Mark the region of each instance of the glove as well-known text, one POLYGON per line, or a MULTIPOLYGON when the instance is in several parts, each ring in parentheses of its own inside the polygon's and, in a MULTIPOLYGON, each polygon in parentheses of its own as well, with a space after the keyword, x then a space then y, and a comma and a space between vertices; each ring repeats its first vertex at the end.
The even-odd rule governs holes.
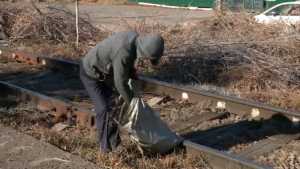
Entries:
POLYGON ((138 73, 136 71, 132 71, 131 73, 130 71, 129 78, 136 80, 139 80, 138 73))

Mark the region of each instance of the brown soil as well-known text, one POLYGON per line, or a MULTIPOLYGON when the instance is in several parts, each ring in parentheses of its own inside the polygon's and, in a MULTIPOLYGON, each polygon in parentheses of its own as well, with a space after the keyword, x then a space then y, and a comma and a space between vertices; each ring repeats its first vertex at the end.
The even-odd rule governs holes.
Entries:
POLYGON ((292 134, 291 128, 291 124, 287 123, 283 120, 279 120, 274 118, 266 120, 255 121, 243 116, 235 115, 230 115, 222 119, 218 119, 205 122, 179 133, 185 137, 185 138, 197 143, 203 145, 222 151, 232 154, 236 154, 240 151, 250 147, 255 144, 262 140, 275 135, 282 134, 292 134))
MULTIPOLYGON (((65 130, 64 132, 54 134, 47 131, 54 125, 51 121, 51 117, 46 115, 46 113, 33 109, 27 105, 20 105, 7 111, 13 113, 9 116, 1 114, 2 122, 9 126, 12 126, 21 130, 30 135, 34 135, 40 139, 44 139, 66 150, 82 156, 93 161, 99 161, 99 152, 95 149, 97 146, 97 139, 94 131, 84 129, 77 129, 74 126, 65 130), (71 141, 81 146, 78 148, 68 147, 72 136, 71 141), (19 119, 14 121, 17 111, 22 115, 19 119), (93 148, 83 149, 81 144, 87 144, 93 148), (67 140, 55 139, 62 135, 66 136, 67 140), (35 135, 36 130, 44 134, 35 135), (92 138, 92 142, 84 140, 86 138, 92 138), (82 138, 75 134, 78 130, 82 138), (28 127, 27 123, 32 123, 33 126, 28 127), (32 118, 37 120, 32 120, 32 118)), ((0 60, 1 67, 0 70, 0 80, 8 81, 35 91, 39 92, 82 106, 92 109, 93 107, 89 98, 86 94, 77 76, 72 76, 65 74, 52 72, 36 66, 15 62, 3 57, 0 60), (68 80, 61 83, 64 78, 68 80)), ((251 129, 238 133, 219 141, 217 144, 210 145, 210 140, 214 140, 223 135, 226 135, 226 131, 216 135, 200 143, 219 150, 234 154, 254 144, 269 135, 278 133, 279 129, 282 125, 275 121, 271 122, 266 121, 258 128, 251 129)), ((183 121, 198 114, 201 114, 207 111, 207 106, 204 104, 192 104, 173 99, 166 96, 146 93, 142 93, 143 100, 147 101, 153 97, 160 97, 164 98, 163 102, 153 107, 160 116, 169 126, 179 121, 183 121)), ((178 133, 188 139, 192 140, 209 132, 213 132, 220 128, 233 127, 240 124, 243 126, 251 124, 251 119, 243 116, 233 115, 229 115, 228 117, 204 122, 199 125, 178 133)), ((125 142, 126 145, 134 150, 134 144, 125 142)), ((99 164, 112 165, 105 162, 101 161, 99 164)), ((125 159, 125 163, 132 159, 125 159)), ((142 165, 140 164, 126 164, 129 165, 142 165)), ((172 154, 169 158, 173 158, 172 154)))
MULTIPOLYGON (((221 10, 212 21, 204 21, 194 25, 169 27, 156 20, 150 20, 150 24, 138 23, 131 27, 143 35, 154 32, 162 34, 166 40, 165 55, 186 56, 194 56, 201 57, 200 61, 175 59, 175 60, 164 59, 158 69, 151 68, 148 62, 143 62, 139 65, 144 68, 141 72, 148 76, 170 82, 189 85, 194 84, 205 84, 224 87, 233 91, 239 91, 241 97, 251 100, 296 110, 300 110, 299 95, 299 56, 299 46, 297 34, 299 30, 299 24, 289 30, 282 25, 262 25, 255 23, 245 12, 231 15, 221 10)), ((51 71, 42 81, 36 79, 28 81, 27 87, 32 90, 59 98, 91 108, 90 101, 84 93, 79 81, 64 75, 55 75, 51 71), (68 77, 68 81, 59 85, 51 84, 47 79, 55 83, 60 82, 68 77)), ((47 37, 43 28, 36 32, 26 32, 25 38, 15 41, 14 46, 25 43, 25 48, 49 55, 55 53, 55 57, 61 57, 77 61, 90 47, 88 40, 81 42, 80 54, 74 52, 74 44, 69 44, 69 41, 61 42, 57 41, 57 34, 53 33, 55 45, 43 40, 43 36, 47 37), (33 43, 31 36, 37 37, 33 43), (54 52, 53 48, 61 51, 54 52)), ((202 113, 201 105, 194 105, 190 109, 186 103, 180 104, 176 101, 169 100, 161 105, 155 106, 156 110, 167 123, 172 124, 198 113, 202 113)), ((261 132, 259 127, 259 131, 248 130, 244 133, 239 133, 211 146, 231 153, 235 153, 247 147, 251 146, 252 142, 258 141, 269 133, 261 132)), ((193 139, 198 137, 197 133, 212 131, 216 129, 243 123, 248 124, 252 121, 245 117, 231 115, 227 118, 215 120, 203 123, 182 133, 187 134, 187 138, 193 139)), ((15 71, 16 75, 12 79, 8 76, 0 76, 7 80, 14 80, 27 75, 15 71)), ((24 27, 24 20, 16 20, 15 29, 18 30, 24 27)), ((36 77, 41 69, 29 67, 29 73, 36 77)), ((6 72, 13 70, 24 70, 24 68, 20 69, 16 66, 9 67, 9 63, 4 63, 2 67, 8 65, 6 72)), ((32 22, 32 14, 19 14, 25 17, 25 22, 32 22)), ((69 36, 73 42, 76 37, 74 33, 69 36)), ((265 161, 275 161, 277 156, 272 157, 265 161)), ((74 31, 73 22, 69 28, 74 31)), ((52 24, 48 24, 48 28, 52 28, 52 24)), ((7 32, 11 32, 11 26, 7 32)), ((12 33, 10 37, 16 37, 12 33)), ((59 36, 64 39, 64 36, 59 36)), ((5 71, 0 73, 5 74, 5 71)))
POLYGON ((148 157, 140 154, 136 147, 133 143, 126 141, 123 142, 125 148, 123 152, 118 154, 121 158, 117 161, 109 156, 102 154, 99 150, 95 131, 77 128, 75 126, 71 126, 65 130, 58 132, 51 132, 51 127, 53 126, 52 117, 41 111, 37 110, 31 106, 26 104, 21 104, 6 110, 5 108, 0 109, 0 122, 6 125, 14 128, 22 132, 33 136, 39 139, 50 143, 64 150, 80 156, 91 161, 96 163, 101 166, 103 165, 115 168, 198 168, 202 168, 204 164, 201 159, 194 157, 188 157, 179 152, 162 157, 148 157))
MULTIPOLYGON (((142 35, 153 33, 161 33, 166 42, 165 49, 165 55, 170 56, 194 56, 200 58, 196 61, 183 59, 163 60, 159 68, 152 69, 146 61, 139 66, 146 68, 140 72, 154 78, 163 80, 174 83, 178 83, 187 85, 196 84, 204 84, 227 88, 229 92, 237 90, 241 94, 243 98, 259 102, 296 110, 300 110, 300 103, 295 98, 299 97, 299 59, 298 55, 299 51, 299 46, 297 34, 299 31, 299 24, 289 28, 282 24, 270 25, 264 25, 256 23, 251 16, 244 12, 236 13, 229 13, 224 10, 215 13, 215 17, 210 20, 198 22, 195 24, 185 24, 173 26, 168 26, 164 24, 159 20, 155 18, 147 18, 147 22, 138 22, 133 25, 128 25, 125 20, 121 19, 121 25, 136 30, 142 35)), ((9 22, 0 23, 6 30, 7 36, 15 39, 12 43, 13 47, 18 47, 23 44, 28 49, 48 55, 74 60, 80 59, 90 48, 94 42, 98 42, 111 34, 97 29, 95 34, 90 34, 93 29, 86 25, 81 27, 86 29, 80 31, 82 35, 79 47, 79 51, 75 52, 74 44, 76 36, 73 22, 65 22, 53 24, 52 20, 45 19, 45 15, 41 15, 38 11, 18 10, 2 5, 3 11, 1 15, 2 20, 7 20, 7 13, 17 13, 8 17, 9 22), (38 31, 31 31, 32 29, 25 29, 23 24, 33 25, 38 31), (21 38, 15 38, 23 28, 26 30, 21 38), (69 29, 59 29, 63 34, 57 32, 57 28, 65 27, 69 29), (60 51, 48 50, 54 48, 60 51), (91 39, 95 39, 92 44, 91 39), (19 16, 23 17, 14 17, 14 15, 19 16), (102 35, 98 37, 95 35, 102 35), (45 24, 47 29, 44 28, 45 24)), ((69 17, 74 21, 74 15, 69 12, 69 17)), ((61 18, 64 14, 57 16, 50 16, 50 18, 57 17, 61 18)))
POLYGON ((296 141, 291 141, 290 143, 279 149, 273 151, 269 153, 262 156, 258 157, 255 158, 255 161, 261 163, 261 164, 269 166, 276 169, 299 169, 300 167, 300 140, 294 140, 296 141))

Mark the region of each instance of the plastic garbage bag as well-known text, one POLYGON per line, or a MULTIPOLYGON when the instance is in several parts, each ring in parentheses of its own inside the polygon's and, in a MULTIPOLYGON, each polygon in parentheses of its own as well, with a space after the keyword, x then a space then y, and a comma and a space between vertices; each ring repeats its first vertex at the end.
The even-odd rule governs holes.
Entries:
POLYGON ((123 113, 120 121, 120 125, 127 131, 131 139, 136 142, 142 149, 152 153, 158 154, 164 154, 171 150, 181 143, 183 142, 184 138, 181 137, 172 132, 169 128, 165 123, 148 104, 141 99, 139 89, 139 81, 130 79, 129 85, 131 89, 134 93, 134 97, 129 106, 127 110, 123 113))

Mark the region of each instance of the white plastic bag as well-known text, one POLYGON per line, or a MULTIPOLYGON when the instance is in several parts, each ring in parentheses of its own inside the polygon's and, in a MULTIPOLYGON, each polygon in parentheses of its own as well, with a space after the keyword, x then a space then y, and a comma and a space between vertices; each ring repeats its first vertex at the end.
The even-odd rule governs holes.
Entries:
POLYGON ((166 153, 174 148, 184 140, 183 138, 173 133, 165 123, 148 104, 141 99, 139 91, 139 82, 135 80, 130 79, 129 83, 131 88, 134 93, 134 97, 130 105, 127 110, 122 116, 120 123, 128 133, 131 139, 137 142, 139 146, 143 149, 148 151, 152 153, 157 153, 162 154, 166 153))

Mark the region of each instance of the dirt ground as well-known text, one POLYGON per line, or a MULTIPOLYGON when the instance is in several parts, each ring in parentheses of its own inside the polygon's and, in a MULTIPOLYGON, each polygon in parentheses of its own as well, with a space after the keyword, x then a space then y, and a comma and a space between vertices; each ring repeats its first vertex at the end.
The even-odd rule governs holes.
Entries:
MULTIPOLYGON (((173 64, 176 69, 172 69, 167 71, 158 71, 157 76, 160 76, 159 80, 166 80, 172 83, 179 83, 188 84, 194 87, 199 87, 202 82, 214 84, 220 84, 212 91, 219 93, 241 97, 260 102, 282 107, 294 109, 298 110, 299 104, 297 101, 298 92, 290 91, 284 91, 293 85, 293 89, 298 90, 296 78, 297 72, 289 66, 282 65, 290 58, 274 62, 273 57, 292 56, 289 63, 299 55, 295 55, 298 49, 296 42, 289 47, 280 46, 272 52, 265 52, 273 50, 272 44, 266 43, 267 47, 257 48, 253 51, 253 45, 244 48, 235 44, 248 44, 248 41, 244 42, 245 39, 253 39, 253 44, 257 40, 265 40, 263 35, 270 36, 271 40, 276 36, 276 31, 279 37, 280 32, 258 25, 253 26, 252 21, 243 16, 234 18, 224 14, 224 18, 220 16, 213 22, 202 23, 190 29, 175 28, 167 29, 164 25, 171 24, 182 24, 188 20, 192 21, 195 16, 189 17, 191 12, 202 12, 204 11, 166 10, 171 12, 166 12, 160 8, 156 8, 158 11, 148 7, 138 7, 118 6, 91 4, 83 4, 80 9, 89 13, 92 17, 93 23, 103 23, 104 28, 119 30, 121 25, 127 28, 137 20, 141 21, 145 17, 154 19, 147 19, 145 25, 137 28, 142 33, 163 32, 164 36, 168 37, 168 55, 174 55, 181 54, 197 56, 203 52, 203 62, 195 66, 191 66, 191 62, 167 63, 164 65, 169 66, 173 64), (264 69, 259 69, 262 67, 270 68, 267 63, 271 63, 271 74, 266 76, 264 69), (152 25, 148 23, 156 19, 164 24, 157 24, 155 28, 151 27, 152 25), (251 64, 239 59, 248 56, 254 60, 251 64), (229 63, 228 69, 224 72, 221 59, 229 63), (180 70, 182 77, 174 78, 174 76, 167 76, 173 73, 177 75, 180 70), (180 44, 187 43, 188 47, 180 50, 180 44), (223 86, 236 90, 221 91, 223 86), (236 66, 235 63, 241 63, 250 66, 246 68, 241 65, 236 66), (290 79, 293 83, 285 84, 286 79, 290 79), (272 81, 266 85, 267 80, 262 77, 266 77, 272 81), (272 57, 268 57, 269 60, 264 61, 266 54, 272 57), (218 47, 220 45, 228 44, 232 46, 218 47), (208 47, 209 45, 214 46, 218 44, 215 48, 208 47), (283 95, 281 91, 288 93, 288 95, 283 95), (204 46, 208 42, 213 42, 207 46, 204 46), (276 73, 283 72, 284 76, 276 73), (215 59, 207 59, 213 57, 215 53, 215 59), (272 30, 269 32, 263 33, 266 30, 272 30), (201 32, 210 32, 206 35, 201 32), (212 66, 206 68, 206 64, 212 66), (194 39, 195 34, 199 37, 194 39), (213 75, 220 70, 219 74, 213 75), (242 95, 243 92, 249 95, 242 95), (249 33, 245 32, 249 28, 249 33), (251 73, 251 69, 256 71, 251 73), (200 43, 196 46, 199 39, 200 43), (151 9, 147 12, 145 9, 151 9), (292 49, 288 52, 286 49, 292 49), (255 77, 251 75, 260 75, 255 77), (196 82, 198 85, 192 85, 196 82), (286 53, 281 54, 284 50, 286 53), (247 80, 251 80, 250 84, 247 80), (218 51, 214 53, 211 51, 218 51)), ((186 137, 190 139, 196 138, 200 133, 204 135, 222 128, 237 128, 249 125, 255 127, 245 128, 245 132, 235 133, 231 135, 221 134, 201 140, 199 143, 233 154, 251 146, 253 142, 258 141, 268 135, 276 134, 280 122, 261 124, 257 125, 245 117, 232 115, 225 118, 205 122, 180 134, 186 134, 186 137), (265 126, 269 130, 264 130, 265 126)), ((45 93, 44 94, 62 98, 67 101, 92 109, 89 99, 84 95, 79 81, 68 77, 68 80, 62 80, 65 76, 58 73, 51 72, 45 76, 45 81, 35 77, 44 73, 39 71, 42 69, 29 67, 27 73, 34 76, 26 86, 32 90, 45 93)), ((166 98, 164 103, 154 107, 163 120, 169 124, 173 124, 186 119, 195 115, 203 113, 203 105, 193 105, 166 98)), ((277 149, 274 156, 264 156, 259 159, 262 163, 271 166, 281 166, 276 161, 278 157, 290 162, 288 159, 293 159, 291 164, 283 164, 282 169, 286 166, 297 168, 298 155, 287 156, 283 154, 282 156, 276 154, 277 149)), ((17 64, 11 66, 10 63, 2 63, 3 68, 2 77, 7 80, 12 82, 18 84, 18 77, 23 77, 18 72, 24 72, 25 68, 19 69, 17 64), (14 75, 9 77, 13 70, 14 75)), ((180 168, 187 167, 185 162, 182 166, 174 161, 179 160, 183 157, 176 156, 175 158, 171 157, 160 163, 151 160, 149 161, 155 163, 155 167, 175 166, 180 168)), ((124 160, 129 167, 133 166, 146 167, 140 163, 144 158, 131 162, 135 157, 131 157, 124 160)), ((84 154, 89 158, 93 157, 96 162, 97 160, 96 156, 88 153, 94 151, 86 150, 84 154)), ((61 58, 73 57, 66 54, 61 54, 61 58)), ((149 71, 147 68, 149 74, 155 74, 155 71, 149 71)), ((143 95, 144 100, 148 100, 147 95, 143 95)), ((52 55, 56 52, 48 52, 47 55, 52 55)), ((74 12, 74 5, 69 5, 74 12)), ((211 86, 207 85, 208 90, 212 90, 211 86)), ((49 45, 48 47, 55 50, 53 46, 49 45)), ((41 50, 45 47, 38 46, 41 50)), ((199 16, 205 17, 204 13, 199 16)), ((59 42, 56 46, 61 46, 59 42)), ((71 26, 73 29, 73 22, 71 26)))
MULTIPOLYGON (((230 114, 223 118, 207 121, 195 126, 180 132, 180 134, 190 141, 222 151, 228 153, 233 154, 237 154, 243 150, 251 147, 263 140, 276 135, 281 134, 297 134, 296 128, 291 127, 291 124, 285 122, 281 120, 274 118, 265 120, 257 121, 253 120, 247 116, 243 116, 230 114)), ((268 155, 261 157, 260 161, 267 160, 268 155)), ((262 163, 268 166, 273 166, 273 164, 269 163, 262 163)))
MULTIPOLYGON (((77 76, 69 76, 62 73, 48 72, 42 68, 22 63, 15 62, 1 56, 0 62, 1 66, 0 71, 0 79, 15 84, 19 86, 23 86, 29 89, 73 103, 93 110, 90 99, 86 95, 82 85, 77 76)), ((191 117, 210 111, 205 104, 193 104, 172 99, 167 96, 151 94, 141 92, 142 96, 145 101, 149 101, 152 97, 159 97, 164 98, 162 103, 154 106, 153 107, 161 118, 169 125, 175 124, 179 121, 183 121, 191 117)), ((30 106, 22 104, 7 111, 12 114, 11 118, 15 115, 15 111, 20 112, 21 116, 19 120, 11 119, 5 115, 1 119, 6 125, 18 128, 28 134, 35 135, 36 130, 42 130, 38 132, 44 132, 46 126, 49 130, 54 125, 47 117, 44 113, 36 110, 30 106), (37 120, 29 120, 30 125, 33 125, 30 123, 40 123, 42 120, 42 127, 40 124, 35 127, 26 127, 26 123, 28 123, 28 118, 32 118, 37 120), (23 121, 24 117, 27 121, 23 121)), ((85 136, 82 138, 76 134, 72 136, 66 133, 76 133, 77 129, 73 127, 67 129, 65 133, 59 133, 69 137, 74 137, 77 145, 85 144, 86 140, 83 138, 93 138, 93 141, 89 140, 87 144, 93 148, 90 148, 83 150, 79 148, 75 150, 68 146, 69 142, 61 143, 60 139, 52 138, 51 142, 66 150, 73 152, 93 161, 96 161, 98 158, 96 154, 99 153, 94 148, 97 147, 97 141, 94 131, 84 130, 80 132, 85 136)), ((240 122, 247 119, 246 117, 232 115, 221 119, 207 121, 185 132, 180 133, 183 135, 187 133, 203 131, 218 127, 229 125, 240 122)), ((45 136, 36 135, 36 137, 48 140, 50 138, 42 138, 45 136)), ((223 147, 229 145, 224 142, 223 147)), ((130 148, 132 144, 128 143, 130 148)))
MULTIPOLYGON (((97 139, 97 135, 95 131, 74 126, 72 124, 62 131, 58 132, 51 130, 55 124, 52 120, 52 116, 42 111, 38 110, 29 104, 19 103, 17 105, 0 109, 0 122, 6 125, 14 128, 26 134, 28 134, 42 141, 48 142, 64 150, 80 156, 101 166, 103 165, 115 168, 140 168, 138 167, 147 168, 170 168, 193 168, 198 167, 202 168, 203 162, 196 157, 188 157, 180 153, 174 153, 164 157, 149 157, 141 155, 134 144, 128 140, 124 140, 123 141, 125 148, 123 152, 119 154, 122 158, 117 162, 112 163, 111 159, 107 156, 102 155, 98 148, 97 139)), ((268 135, 276 134, 280 126, 278 122, 274 121, 268 123, 264 123, 257 128, 226 137, 217 134, 216 136, 202 142, 202 144, 229 153, 234 154, 257 143, 261 139, 261 135, 267 136, 268 135), (216 144, 206 145, 216 141, 216 144), (218 139, 224 137, 223 139, 218 139)), ((300 147, 299 140, 293 141, 292 142, 280 149, 263 156, 258 157, 255 161, 271 167, 280 168, 293 168, 298 169, 299 165, 299 153, 297 152, 300 147), (285 162, 279 164, 278 159, 285 162)), ((192 138, 188 138, 193 131, 202 133, 201 137, 205 137, 208 132, 214 132, 217 127, 227 127, 231 125, 235 125, 249 120, 248 118, 234 115, 230 115, 222 119, 218 119, 205 122, 181 133, 185 138, 193 140, 192 138)), ((61 123, 68 124, 64 121, 61 121, 61 123)), ((125 135, 122 136, 123 140, 125 135)))
MULTIPOLYGON (((129 142, 124 143, 128 149, 127 155, 121 154, 124 158, 118 163, 112 164, 104 157, 100 155, 97 142, 96 132, 91 130, 79 129, 72 126, 63 131, 65 132, 55 133, 48 132, 54 124, 46 113, 37 110, 30 105, 22 104, 9 107, 9 104, 4 104, 8 110, 3 108, 0 116, 1 122, 16 129, 57 146, 65 150, 78 155, 101 165, 113 166, 117 168, 134 168, 139 166, 149 168, 155 168, 161 166, 164 168, 169 168, 169 166, 174 166, 174 168, 195 168, 191 166, 201 166, 198 160, 194 160, 181 154, 173 154, 169 156, 158 159, 148 158, 131 152, 137 151, 133 144, 129 142), (189 160, 195 161, 190 166, 189 160)), ((69 102, 92 109, 91 101, 85 93, 84 89, 77 76, 72 76, 62 73, 53 72, 44 69, 38 66, 30 65, 13 61, 5 57, 0 57, 0 80, 6 81, 25 88, 51 96, 69 102)), ((156 111, 166 123, 170 125, 178 121, 182 121, 194 115, 203 113, 204 105, 198 104, 192 104, 172 99, 166 96, 156 95, 146 93, 142 93, 143 98, 146 102, 154 96, 165 98, 161 104, 154 106, 156 111)))
MULTIPOLYGON (((266 121, 258 124, 245 116, 231 115, 219 119, 206 121, 198 125, 178 133, 189 140, 200 139, 197 143, 229 153, 234 154, 244 149, 249 147, 269 135, 278 133, 282 125, 277 121, 266 121), (246 126, 242 132, 233 133, 229 136, 225 134, 231 129, 235 129, 246 126), (205 138, 210 131, 211 133, 224 128, 227 132, 221 132, 213 136, 209 136, 205 138), (251 127, 247 128, 248 124, 251 127)), ((86 94, 82 85, 77 76, 70 76, 67 74, 46 70, 40 67, 16 62, 4 57, 0 57, 0 79, 34 91, 42 93, 86 108, 93 109, 90 99, 86 94)), ((164 95, 152 94, 142 92, 142 98, 147 101, 154 97, 159 97, 163 98, 163 102, 153 106, 160 117, 169 125, 175 124, 180 121, 184 121, 191 117, 207 112, 210 109, 204 103, 193 104, 170 98, 164 95)), ((71 150, 92 161, 97 161, 98 158, 94 149, 97 145, 95 131, 84 130, 80 133, 85 133, 83 137, 93 138, 92 142, 87 143, 94 148, 82 151, 80 150, 71 150)), ((26 117, 39 119, 45 115, 34 115, 37 113, 43 113, 34 109, 27 105, 21 105, 21 107, 14 107, 10 112, 16 111, 25 112, 24 116, 20 117, 21 119, 26 117), (33 116, 27 113, 34 112, 33 116)), ((34 135, 35 130, 41 130, 40 125, 33 128, 23 126, 26 122, 7 118, 6 125, 19 128, 20 126, 28 134, 34 135)), ((53 144, 68 150, 68 142, 61 145, 60 140, 52 139, 53 144)), ((76 144, 82 145, 85 140, 76 136, 76 144)), ((74 133, 77 129, 73 127, 64 130, 68 132, 74 133)), ((54 125, 46 121, 46 127, 49 129, 54 125)), ((34 123, 41 122, 34 120, 34 123)), ((8 116, 3 116, 5 120, 8 116)), ((42 138, 39 134, 37 138, 42 138)))
MULTIPOLYGON (((247 14, 242 12, 233 14, 229 14, 221 9, 212 20, 200 22, 187 26, 176 26, 172 27, 168 26, 158 17, 152 18, 159 21, 155 24, 149 23, 150 18, 145 22, 140 22, 135 24, 134 29, 142 35, 150 33, 160 33, 166 40, 165 56, 194 56, 199 58, 197 64, 194 64, 195 60, 191 59, 188 63, 185 59, 175 59, 180 61, 168 60, 162 59, 161 67, 153 69, 148 64, 144 62, 145 72, 138 71, 143 75, 150 74, 152 78, 178 84, 208 89, 214 92, 243 98, 249 100, 295 110, 299 109, 300 105, 296 98, 299 96, 298 75, 298 54, 299 44, 297 38, 297 27, 287 30, 286 26, 276 25, 264 25, 255 23, 252 17, 247 14), (289 43, 285 43, 288 37, 289 43), (266 45, 258 45, 262 43, 266 45)), ((74 25, 75 18, 73 13, 68 12, 66 20, 65 7, 58 8, 51 6, 46 8, 51 11, 60 11, 58 15, 50 15, 57 12, 39 14, 36 10, 31 14, 27 14, 31 12, 17 13, 26 18, 21 20, 15 17, 11 17, 11 21, 14 25, 2 24, 7 27, 7 36, 16 40, 13 44, 14 48, 21 49, 60 58, 69 59, 78 61, 95 43, 100 41, 109 35, 102 36, 102 33, 97 30, 95 34, 91 33, 93 29, 82 22, 80 28, 81 40, 77 53, 75 47, 76 35, 74 25), (60 23, 49 21, 48 17, 53 18, 59 18, 65 22, 60 23), (24 29, 27 31, 21 31, 22 37, 19 38, 19 32, 24 29), (29 31, 37 29, 38 31, 29 31), (100 34, 101 36, 93 38, 100 34), (44 40, 48 38, 49 42, 44 40), (34 15, 36 19, 32 19, 34 15), (21 48, 22 44, 25 48, 21 48)), ((98 11, 97 4, 87 4, 87 11, 95 7, 98 11)), ((109 5, 102 10, 109 9, 109 12, 114 12, 115 8, 111 9, 109 5)), ((17 10, 13 9, 8 9, 8 14, 17 10)), ((131 28, 125 22, 121 22, 127 28, 131 28)), ((131 7, 136 8, 147 9, 147 7, 131 7)), ((191 13, 200 11, 186 11, 191 13)), ((175 16, 174 11, 170 14, 175 16)), ((7 17, 5 12, 3 17, 7 17)), ((95 12, 90 11, 92 15, 95 12)), ((85 7, 82 6, 83 12, 85 7)), ((107 18, 111 20, 115 18, 107 18)))
POLYGON ((248 139, 245 137, 240 136, 242 135, 247 135, 247 132, 232 134, 230 138, 225 139, 221 139, 223 137, 222 134, 226 134, 226 130, 228 130, 237 126, 241 123, 242 124, 241 126, 247 125, 246 123, 249 119, 249 118, 242 116, 230 114, 230 115, 224 117, 224 118, 207 121, 204 122, 198 125, 185 130, 181 132, 181 135, 183 135, 188 139, 199 144, 214 148, 228 153, 235 154, 236 152, 241 150, 247 147, 247 146, 241 143, 248 139), (217 130, 222 130, 220 129, 224 128, 224 132, 216 133, 217 130), (209 135, 209 133, 214 133, 215 131, 216 135, 209 135), (212 142, 216 142, 216 143, 212 144, 212 142), (219 139, 220 141, 215 141, 219 139))
POLYGON ((300 169, 300 140, 295 140, 293 141, 281 148, 264 155, 255 158, 255 161, 260 163, 264 165, 267 165, 276 169, 300 169))
MULTIPOLYGON (((51 130, 54 125, 51 116, 44 112, 36 109, 32 106, 28 104, 23 104, 21 103, 17 105, 9 108, 0 108, 0 122, 8 126, 12 127, 22 132, 22 133, 30 135, 42 141, 50 143, 66 151, 84 158, 101 166, 105 166, 115 168, 167 168, 203 168, 205 164, 201 158, 195 157, 189 157, 185 155, 180 151, 168 155, 163 157, 159 156, 157 157, 142 155, 138 150, 135 144, 129 141, 123 140, 124 150, 116 152, 120 158, 118 159, 111 158, 110 155, 106 155, 101 153, 98 146, 96 133, 94 130, 90 130, 74 127, 76 126, 70 126, 64 130, 59 132, 51 130)), ((26 142, 26 140, 22 140, 22 142, 26 142)))

